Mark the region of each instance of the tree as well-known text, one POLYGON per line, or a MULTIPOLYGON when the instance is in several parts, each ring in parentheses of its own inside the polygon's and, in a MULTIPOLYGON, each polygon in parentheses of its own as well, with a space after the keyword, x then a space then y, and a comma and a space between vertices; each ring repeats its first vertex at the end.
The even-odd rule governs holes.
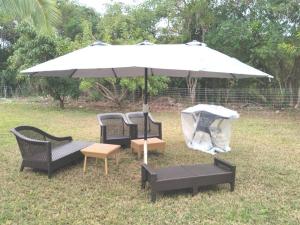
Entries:
POLYGON ((77 98, 79 97, 80 93, 79 89, 80 81, 79 79, 65 78, 49 77, 47 78, 42 80, 42 86, 45 91, 50 94, 50 95, 54 100, 58 100, 61 109, 64 109, 64 105, 66 98, 66 97, 77 98))
POLYGON ((93 9, 87 8, 73 3, 73 1, 69 1, 64 0, 59 2, 58 7, 59 10, 61 15, 61 20, 57 23, 56 27, 57 31, 60 36, 68 37, 72 40, 75 40, 77 36, 79 36, 84 33, 84 30, 87 23, 88 23, 91 30, 91 35, 95 35, 97 31, 97 24, 99 23, 100 17, 93 9))
MULTIPOLYGON (((117 3, 108 6, 108 9, 99 22, 98 27, 98 35, 95 34, 98 38, 105 42, 117 44, 133 43, 137 43, 145 39, 154 39, 154 32, 153 28, 155 23, 154 17, 151 13, 151 10, 145 7, 129 8, 123 4, 117 3)), ((112 102, 119 107, 121 107, 124 100, 129 92, 133 92, 137 90, 143 90, 143 86, 144 82, 142 78, 105 78, 103 79, 84 79, 81 84, 81 89, 85 91, 90 90, 96 90, 106 99, 112 102)), ((156 94, 167 87, 168 78, 164 77, 151 77, 149 80, 149 92, 152 94, 156 94)), ((76 37, 76 43, 92 43, 95 39, 91 24, 85 23, 85 27, 82 34, 76 37)))
MULTIPOLYGON (((84 79, 81 83, 81 87, 82 91, 95 90, 99 91, 104 98, 110 101, 119 107, 122 107, 124 100, 129 92, 133 93, 137 90, 144 90, 144 78, 139 77, 140 78, 113 78, 91 79, 84 79)), ((168 87, 169 78, 157 76, 152 76, 154 77, 149 77, 148 87, 148 91, 150 95, 156 95, 160 92, 164 90, 168 87)))
POLYGON ((205 36, 214 20, 214 15, 212 10, 211 1, 207 0, 192 0, 190 1, 182 1, 182 7, 178 6, 179 12, 179 14, 182 19, 184 28, 182 32, 185 37, 187 41, 193 40, 197 40, 203 42, 205 42, 205 36))
MULTIPOLYGON (((9 59, 9 70, 14 71, 15 75, 19 73, 19 71, 42 62, 46 61, 58 56, 66 53, 73 50, 72 43, 69 39, 58 37, 51 35, 46 35, 37 33, 32 27, 26 24, 19 25, 20 36, 13 48, 14 48, 13 55, 9 59)), ((19 80, 28 80, 35 85, 39 86, 45 93, 51 95, 55 100, 59 100, 61 108, 64 108, 64 102, 67 96, 74 97, 78 97, 79 93, 79 81, 71 78, 27 78, 21 75, 18 75, 19 80)))
POLYGON ((32 25, 39 30, 44 31, 48 31, 46 32, 52 31, 53 27, 57 24, 60 18, 60 15, 56 5, 56 0, 0 0, 0 13, 8 17, 12 20, 18 21, 19 23, 26 22, 32 25))
POLYGON ((300 23, 298 10, 300 6, 296 1, 292 0, 287 2, 282 0, 276 1, 249 1, 245 0, 239 1, 233 1, 227 0, 216 3, 214 8, 215 12, 215 20, 206 36, 208 45, 229 55, 235 57, 244 62, 275 76, 274 82, 261 82, 255 79, 235 82, 239 87, 264 88, 272 86, 279 87, 284 95, 284 88, 290 91, 290 97, 289 102, 291 106, 294 104, 293 94, 295 90, 297 82, 295 82, 294 68, 296 55, 294 50, 297 45, 295 41, 296 33, 300 23))
POLYGON ((7 69, 8 65, 8 59, 12 53, 12 47, 18 38, 18 34, 15 29, 15 26, 14 22, 10 21, 2 15, 0 17, 0 87, 2 87, 6 90, 3 91, 6 92, 7 85, 8 86, 14 86, 16 82, 15 77, 15 75, 10 73, 7 69))
MULTIPOLYGON (((299 39, 300 9, 299 0, 254 1, 244 0, 237 1, 227 0, 147 0, 137 6, 130 6, 122 4, 111 4, 103 15, 99 15, 92 10, 76 4, 72 0, 58 1, 45 0, 0 0, 0 64, 1 82, 15 86, 30 81, 32 85, 41 85, 40 79, 30 79, 17 75, 20 70, 79 48, 87 46, 98 39, 113 44, 133 44, 138 43, 146 39, 155 43, 185 43, 194 39, 207 43, 211 47, 275 76, 274 81, 270 83, 256 79, 235 80, 209 79, 190 79, 171 78, 169 84, 179 87, 188 87, 192 101, 196 101, 195 91, 196 87, 215 88, 250 88, 256 93, 258 88, 279 87, 282 92, 282 99, 285 104, 295 107, 299 107, 300 100, 299 67, 299 39), (38 35, 36 31, 25 33, 24 22, 33 24, 40 30, 44 22, 37 19, 36 12, 40 15, 52 7, 58 7, 62 19, 55 25, 56 33, 49 35, 38 35), (42 11, 34 10, 34 7, 28 8, 29 4, 42 3, 42 11), (289 98, 284 98, 285 88, 290 94, 289 98), (18 7, 15 12, 8 14, 9 10, 18 7), (12 6, 3 13, 8 4, 12 6)), ((92 88, 113 101, 120 102, 128 93, 143 89, 143 79, 109 79, 96 80, 90 83, 92 88)), ((168 79, 153 77, 151 82, 150 89, 161 91, 168 85, 168 79)))
MULTIPOLYGON (((183 38, 186 42, 196 40, 203 42, 205 41, 205 36, 214 20, 213 12, 212 10, 211 1, 207 0, 192 0, 188 1, 175 1, 178 3, 174 5, 177 7, 179 20, 176 21, 181 21, 181 30, 178 32, 182 34, 183 38)), ((196 89, 199 79, 188 76, 186 79, 186 84, 188 89, 188 93, 190 97, 193 104, 195 103, 196 95, 196 89)))

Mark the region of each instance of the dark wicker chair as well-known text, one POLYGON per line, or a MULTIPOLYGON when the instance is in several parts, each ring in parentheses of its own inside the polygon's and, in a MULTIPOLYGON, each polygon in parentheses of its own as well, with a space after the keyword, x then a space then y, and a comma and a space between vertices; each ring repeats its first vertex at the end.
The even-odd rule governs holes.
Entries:
POLYGON ((124 114, 120 113, 105 113, 101 114, 98 114, 97 116, 100 127, 100 142, 102 143, 113 144, 117 144, 122 146, 123 147, 129 147, 131 139, 135 136, 136 125, 130 124, 128 123, 124 114))
MULTIPOLYGON (((133 138, 139 138, 137 139, 144 138, 144 116, 143 112, 128 112, 130 113, 126 113, 126 115, 127 119, 130 124, 134 124, 137 126, 137 130, 135 132, 135 137, 133 138)), ((156 137, 160 139, 162 139, 162 125, 160 122, 156 122, 153 118, 150 113, 148 113, 147 128, 147 137, 150 138, 156 137)))
POLYGON ((20 126, 10 130, 15 135, 22 157, 22 162, 21 166, 20 171, 23 171, 24 167, 31 167, 29 168, 44 170, 48 172, 48 177, 50 178, 53 171, 66 165, 76 160, 83 158, 83 156, 80 151, 82 149, 92 144, 90 142, 74 141, 73 142, 72 137, 56 137, 49 134, 37 128, 30 126, 20 126))

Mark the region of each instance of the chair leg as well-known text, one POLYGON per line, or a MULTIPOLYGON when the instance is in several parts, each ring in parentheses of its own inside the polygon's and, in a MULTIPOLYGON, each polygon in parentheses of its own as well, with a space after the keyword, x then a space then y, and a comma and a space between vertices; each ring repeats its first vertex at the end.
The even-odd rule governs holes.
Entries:
POLYGON ((154 204, 156 201, 156 192, 155 191, 151 191, 151 200, 154 204))
POLYGON ((23 162, 21 164, 20 171, 21 173, 24 169, 24 165, 23 162))
POLYGON ((141 183, 141 189, 145 189, 147 180, 146 181, 145 175, 143 176, 142 174, 141 183))
POLYGON ((141 171, 141 189, 145 189, 146 184, 147 180, 147 176, 146 171, 142 166, 141 171))
POLYGON ((193 196, 195 196, 198 192, 198 187, 197 186, 193 186, 192 190, 193 189, 192 197, 193 196))
POLYGON ((235 187, 235 182, 231 182, 230 185, 230 191, 233 192, 235 187))
POLYGON ((50 179, 52 177, 52 173, 50 165, 48 168, 48 179, 50 179))
POLYGON ((141 185, 141 189, 145 189, 146 183, 147 182, 142 181, 141 185))

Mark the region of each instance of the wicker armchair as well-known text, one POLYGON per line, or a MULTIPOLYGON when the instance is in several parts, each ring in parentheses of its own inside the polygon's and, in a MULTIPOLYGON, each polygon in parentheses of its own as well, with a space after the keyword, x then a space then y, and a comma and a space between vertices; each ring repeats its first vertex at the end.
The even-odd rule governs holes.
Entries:
MULTIPOLYGON (((125 114, 129 123, 134 124, 137 126, 137 129, 135 133, 136 134, 134 138, 144 138, 144 116, 143 112, 130 112, 125 114)), ((148 113, 147 128, 147 137, 150 138, 156 137, 160 139, 162 139, 162 125, 160 122, 156 122, 153 118, 150 113, 148 113)))
POLYGON ((48 172, 48 177, 50 178, 53 171, 68 164, 73 161, 78 159, 83 158, 83 156, 80 151, 82 149, 90 145, 90 142, 74 141, 73 142, 72 137, 56 137, 49 134, 37 128, 30 126, 20 126, 10 130, 15 135, 22 157, 22 162, 21 166, 20 171, 23 171, 24 167, 28 167, 36 169, 45 170, 48 172))
POLYGON ((97 116, 100 127, 100 142, 110 144, 117 144, 122 146, 123 147, 129 147, 130 145, 130 141, 135 135, 136 125, 130 124, 128 123, 124 114, 120 113, 105 113, 101 114, 98 114, 97 116))

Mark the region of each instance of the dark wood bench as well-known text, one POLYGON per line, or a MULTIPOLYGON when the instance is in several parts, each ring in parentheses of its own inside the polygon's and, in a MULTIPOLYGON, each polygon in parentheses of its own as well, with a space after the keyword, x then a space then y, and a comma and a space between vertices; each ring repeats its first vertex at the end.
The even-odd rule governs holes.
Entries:
POLYGON ((214 164, 208 164, 186 165, 165 168, 159 169, 153 169, 145 164, 142 165, 141 174, 142 189, 144 189, 147 181, 149 183, 151 190, 151 201, 155 203, 157 193, 159 192, 191 188, 193 191, 193 195, 197 194, 199 187, 202 186, 214 185, 218 184, 229 183, 232 191, 234 190, 235 182, 235 173, 236 167, 230 163, 226 161, 220 159, 214 158, 214 164))

